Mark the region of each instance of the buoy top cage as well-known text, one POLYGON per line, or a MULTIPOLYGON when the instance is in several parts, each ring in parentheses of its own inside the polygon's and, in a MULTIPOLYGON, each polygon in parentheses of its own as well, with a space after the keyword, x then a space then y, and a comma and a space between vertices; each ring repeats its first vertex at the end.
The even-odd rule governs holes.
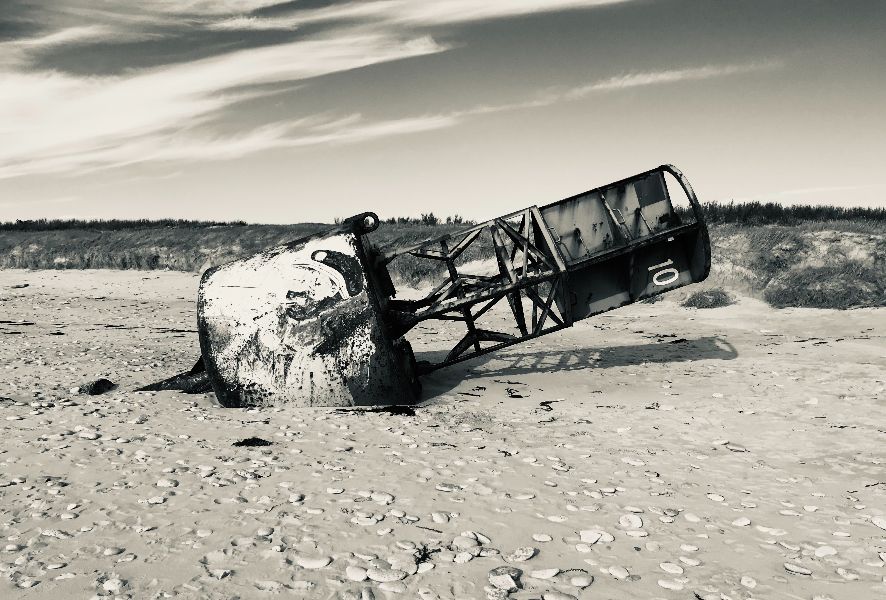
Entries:
POLYGON ((198 324, 204 363, 217 398, 227 406, 294 404, 328 406, 413 403, 419 398, 422 374, 571 326, 576 321, 706 279, 710 268, 710 244, 700 205, 688 181, 677 168, 667 165, 543 206, 533 206, 468 228, 406 247, 394 243, 378 248, 368 235, 381 225, 376 213, 361 213, 324 232, 210 270, 203 274, 198 294, 198 324), (423 321, 458 322, 464 333, 451 348, 416 360, 408 340, 411 329, 423 321), (439 278, 423 295, 400 299, 389 272, 399 261, 412 261, 411 271, 439 273, 439 278), (681 211, 674 204, 675 195, 687 203, 681 211), (507 303, 507 320, 501 313, 507 303))

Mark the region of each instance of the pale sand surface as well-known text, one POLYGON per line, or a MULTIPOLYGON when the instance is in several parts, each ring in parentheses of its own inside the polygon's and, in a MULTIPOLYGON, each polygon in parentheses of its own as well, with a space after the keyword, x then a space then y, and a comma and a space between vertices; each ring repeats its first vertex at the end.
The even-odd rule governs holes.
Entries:
MULTIPOLYGON (((434 374, 425 380, 426 401, 413 416, 288 408, 261 411, 218 408, 210 395, 133 393, 131 389, 189 368, 199 354, 195 323, 196 275, 176 273, 91 271, 53 272, 0 271, 0 573, 0 598, 88 598, 94 595, 140 598, 266 598, 280 595, 325 598, 504 598, 489 585, 489 570, 509 564, 523 571, 513 598, 886 598, 886 473, 886 308, 848 311, 774 310, 748 298, 729 308, 700 311, 681 308, 673 301, 636 305, 582 322, 572 329, 434 374), (112 379, 120 388, 96 397, 71 394, 69 389, 100 376, 112 379), (238 448, 231 443, 253 435, 273 442, 269 447, 238 448)), ((455 339, 454 330, 421 329, 416 351, 441 350, 455 339)))

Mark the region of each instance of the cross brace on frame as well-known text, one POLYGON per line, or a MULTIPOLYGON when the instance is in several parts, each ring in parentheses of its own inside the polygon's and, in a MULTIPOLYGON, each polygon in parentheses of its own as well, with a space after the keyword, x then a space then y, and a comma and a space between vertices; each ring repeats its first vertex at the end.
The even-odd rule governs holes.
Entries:
POLYGON ((384 265, 405 254, 418 259, 439 262, 446 266, 446 278, 421 298, 412 300, 390 299, 386 310, 403 333, 424 319, 464 322, 465 334, 440 363, 420 365, 421 372, 427 372, 453 364, 567 327, 572 324, 569 314, 560 310, 565 304, 563 282, 567 275, 567 269, 536 206, 493 219, 462 232, 427 241, 410 248, 380 252, 384 265), (457 260, 467 251, 484 242, 490 247, 498 273, 476 274, 460 270, 457 260), (505 298, 509 304, 516 333, 477 327, 477 321, 505 298))

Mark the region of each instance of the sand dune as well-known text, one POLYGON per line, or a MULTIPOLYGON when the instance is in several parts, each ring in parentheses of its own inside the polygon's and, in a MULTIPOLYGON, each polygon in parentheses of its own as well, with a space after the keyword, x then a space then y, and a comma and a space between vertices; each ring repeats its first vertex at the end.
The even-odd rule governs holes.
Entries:
MULTIPOLYGON (((284 408, 260 411, 219 408, 211 396, 130 391, 190 367, 199 352, 195 327, 195 274, 154 272, 0 270, 0 533, 0 596, 14 598, 261 598, 277 596, 365 598, 815 598, 854 599, 886 596, 886 308, 840 311, 770 308, 756 299, 705 312, 683 308, 671 301, 636 305, 580 323, 571 329, 433 374, 425 380, 426 399, 413 416, 380 412, 284 408), (98 397, 72 393, 72 388, 102 376, 119 386, 98 397), (267 440, 270 446, 233 446, 245 438, 267 440)), ((419 328, 416 353, 442 351, 455 331, 419 328)))

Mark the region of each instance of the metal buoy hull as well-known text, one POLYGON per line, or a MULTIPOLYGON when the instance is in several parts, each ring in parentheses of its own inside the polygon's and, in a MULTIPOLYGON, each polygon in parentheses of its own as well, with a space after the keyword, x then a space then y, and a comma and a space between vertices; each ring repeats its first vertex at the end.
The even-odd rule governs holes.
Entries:
POLYGON ((301 240, 209 270, 202 277, 198 294, 198 320, 201 348, 212 385, 220 402, 226 406, 261 406, 291 404, 301 406, 347 406, 371 404, 398 404, 414 402, 399 353, 386 335, 378 312, 378 304, 365 273, 360 237, 353 233, 332 233, 301 240))

